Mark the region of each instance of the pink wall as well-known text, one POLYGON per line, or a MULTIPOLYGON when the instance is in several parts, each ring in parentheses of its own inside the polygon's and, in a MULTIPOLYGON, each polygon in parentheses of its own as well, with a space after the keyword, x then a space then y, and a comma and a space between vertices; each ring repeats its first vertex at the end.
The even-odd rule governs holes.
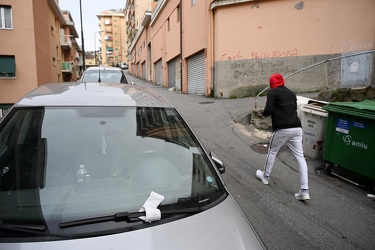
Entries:
POLYGON ((304 7, 296 10, 296 3, 288 0, 281 0, 277 1, 255 1, 250 3, 216 8, 215 13, 215 60, 251 59, 275 57, 313 55, 337 53, 370 49, 374 47, 374 30, 375 16, 373 12, 375 8, 375 2, 368 4, 372 1, 358 1, 354 3, 350 1, 328 1, 324 0, 304 1, 304 7))
POLYGON ((32 10, 33 8, 33 1, 14 1, 6 0, 1 2, 1 4, 12 6, 13 22, 13 30, 0 30, 0 55, 15 55, 16 67, 16 77, 13 79, 0 79, 0 97, 1 103, 13 103, 15 102, 29 91, 37 87, 37 66, 35 46, 34 19, 32 10))
MULTIPOLYGON (((158 1, 158 8, 153 13, 153 18, 148 29, 151 35, 147 40, 152 46, 152 80, 155 81, 155 62, 162 60, 162 80, 165 87, 168 83, 168 62, 180 54, 180 32, 182 36, 182 90, 186 93, 188 82, 187 62, 191 56, 203 51, 205 56, 205 94, 210 95, 213 89, 216 96, 228 97, 233 89, 248 85, 267 82, 267 78, 272 72, 279 71, 284 74, 289 74, 318 61, 351 52, 373 50, 375 38, 375 16, 372 12, 375 8, 375 1, 369 0, 352 1, 318 0, 293 1, 287 0, 249 1, 198 1, 192 7, 192 1, 182 1, 182 33, 180 27, 181 22, 177 22, 177 7, 180 1, 174 0, 164 1, 158 1)), ((300 91, 315 91, 326 88, 328 83, 337 88, 341 83, 341 74, 345 69, 340 67, 342 62, 338 61, 329 65, 327 76, 323 74, 325 68, 319 67, 307 71, 290 81, 291 86, 300 91)), ((368 73, 370 81, 358 81, 367 84, 374 78, 374 71, 371 67, 368 73)), ((132 51, 133 61, 135 52, 139 53, 139 47, 140 39, 132 51)), ((359 58, 364 62, 369 59, 359 58)), ((148 56, 142 56, 146 61, 148 56)))

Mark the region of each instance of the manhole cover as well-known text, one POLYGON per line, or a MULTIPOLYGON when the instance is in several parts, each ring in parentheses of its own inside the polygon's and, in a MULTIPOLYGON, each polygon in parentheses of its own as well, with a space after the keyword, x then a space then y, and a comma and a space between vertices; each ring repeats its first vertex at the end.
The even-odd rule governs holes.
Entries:
POLYGON ((255 144, 251 146, 251 149, 255 152, 262 154, 267 154, 268 152, 269 144, 267 143, 258 143, 260 144, 255 144))
POLYGON ((199 104, 211 104, 216 102, 213 101, 208 101, 204 102, 199 102, 199 104))

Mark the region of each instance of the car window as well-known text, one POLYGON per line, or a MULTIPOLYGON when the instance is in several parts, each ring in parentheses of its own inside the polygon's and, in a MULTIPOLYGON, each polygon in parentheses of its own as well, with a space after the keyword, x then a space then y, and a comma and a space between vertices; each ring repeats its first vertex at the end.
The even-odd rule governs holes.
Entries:
POLYGON ((125 211, 135 212, 140 209, 152 191, 164 195, 163 205, 185 204, 182 206, 208 206, 226 194, 217 174, 197 141, 182 119, 174 109, 137 107, 75 107, 61 108, 48 107, 35 109, 21 108, 14 109, 1 129, 0 172, 0 203, 2 210, 0 220, 21 221, 37 220, 47 225, 50 231, 59 230, 56 226, 57 217, 58 222, 112 214, 125 211), (82 165, 85 172, 84 177, 77 176, 82 165), (26 206, 30 209, 20 209, 26 206))
POLYGON ((84 75, 83 76, 81 81, 86 82, 98 82, 99 80, 99 75, 100 77, 100 81, 104 83, 124 83, 123 80, 125 78, 124 74, 120 71, 102 70, 100 72, 97 70, 89 70, 91 71, 86 71, 84 75))

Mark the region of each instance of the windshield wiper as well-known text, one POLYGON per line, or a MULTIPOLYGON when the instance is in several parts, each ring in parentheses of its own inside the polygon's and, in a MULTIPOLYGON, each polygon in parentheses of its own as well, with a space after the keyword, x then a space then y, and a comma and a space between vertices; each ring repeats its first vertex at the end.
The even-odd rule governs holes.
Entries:
MULTIPOLYGON (((78 226, 91 224, 111 221, 118 222, 125 221, 129 223, 132 222, 140 221, 142 220, 137 217, 145 216, 146 212, 144 211, 142 212, 133 212, 131 213, 127 212, 123 212, 117 213, 113 215, 107 216, 96 217, 85 219, 67 222, 63 222, 59 224, 60 229, 61 228, 65 228, 78 226)), ((200 212, 200 208, 198 207, 195 207, 191 208, 182 209, 174 210, 161 210, 161 216, 181 214, 192 214, 200 212)))
POLYGON ((1 219, 0 221, 0 229, 3 230, 7 230, 27 233, 40 235, 45 236, 49 236, 63 238, 68 238, 70 239, 74 237, 70 235, 51 234, 46 232, 45 233, 46 227, 47 226, 43 225, 29 224, 9 223, 4 224, 1 219))
POLYGON ((3 229, 21 229, 37 231, 45 231, 46 227, 45 225, 27 224, 9 223, 4 224, 1 219, 0 222, 0 228, 3 229))

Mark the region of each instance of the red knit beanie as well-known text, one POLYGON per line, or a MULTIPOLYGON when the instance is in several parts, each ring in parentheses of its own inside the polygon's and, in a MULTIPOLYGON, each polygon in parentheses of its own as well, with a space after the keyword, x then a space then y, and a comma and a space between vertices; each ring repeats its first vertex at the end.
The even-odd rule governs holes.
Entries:
POLYGON ((277 73, 278 74, 274 74, 270 76, 270 85, 271 89, 281 86, 284 86, 284 79, 282 75, 277 73))

